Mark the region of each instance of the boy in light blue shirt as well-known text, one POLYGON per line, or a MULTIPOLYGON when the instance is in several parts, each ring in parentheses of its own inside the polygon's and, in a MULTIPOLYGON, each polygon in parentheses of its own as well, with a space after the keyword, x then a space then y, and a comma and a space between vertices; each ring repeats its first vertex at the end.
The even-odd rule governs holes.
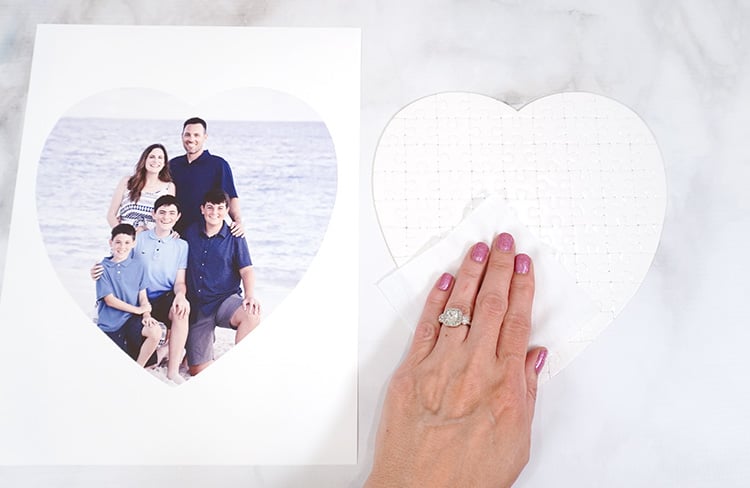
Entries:
POLYGON ((111 232, 110 244, 112 255, 102 260, 103 273, 96 283, 98 318, 97 323, 99 328, 124 351, 128 353, 128 336, 132 336, 129 329, 140 328, 140 333, 145 339, 139 350, 136 360, 140 366, 144 366, 157 347, 161 337, 161 330, 156 320, 150 316, 151 308, 146 291, 148 284, 145 268, 141 262, 133 258, 132 251, 135 244, 135 228, 128 224, 121 224, 114 227, 111 232))
MULTIPOLYGON (((184 381, 179 372, 188 332, 188 321, 190 313, 190 305, 186 297, 185 277, 188 257, 188 244, 173 231, 174 224, 181 218, 181 209, 175 197, 171 195, 163 195, 154 202, 153 217, 155 224, 153 229, 138 233, 135 244, 133 256, 144 268, 148 283, 147 288, 147 297, 152 306, 151 315, 155 320, 164 324, 168 331, 167 347, 168 351, 167 368, 167 378, 178 385, 184 381)), ((129 336, 125 338, 131 356, 138 356, 141 339, 140 331, 131 326, 127 328, 129 336)), ((91 269, 91 278, 98 279, 104 268, 98 264, 91 269)), ((145 364, 149 364, 153 361, 149 360, 145 364)))
POLYGON ((172 228, 182 215, 177 199, 171 195, 164 195, 155 200, 153 214, 155 225, 153 229, 139 233, 136 240, 134 257, 144 265, 149 282, 147 292, 148 298, 153 307, 152 316, 166 325, 169 330, 167 370, 167 378, 175 383, 182 383, 183 379, 179 374, 179 368, 183 355, 188 333, 188 321, 190 313, 190 305, 186 298, 185 278, 188 258, 188 245, 186 241, 177 237, 172 228))

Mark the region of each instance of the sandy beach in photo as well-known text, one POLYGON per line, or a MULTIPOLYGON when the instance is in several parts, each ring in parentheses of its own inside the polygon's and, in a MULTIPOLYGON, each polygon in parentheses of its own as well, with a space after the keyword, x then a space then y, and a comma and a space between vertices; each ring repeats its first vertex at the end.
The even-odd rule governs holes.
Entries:
MULTIPOLYGON (((263 310, 259 327, 262 327, 264 319, 269 316, 272 312, 286 296, 285 290, 264 289, 260 287, 257 294, 263 310)), ((214 345, 215 360, 217 360, 234 346, 235 332, 230 329, 216 327, 215 334, 216 339, 214 345)), ((165 362, 161 366, 157 365, 144 369, 167 384, 174 385, 167 377, 167 368, 165 362)), ((180 368, 180 375, 188 382, 191 377, 188 372, 187 367, 184 362, 180 368)), ((247 340, 252 340, 252 334, 246 339, 247 340)), ((166 355, 167 344, 164 347, 166 355)))

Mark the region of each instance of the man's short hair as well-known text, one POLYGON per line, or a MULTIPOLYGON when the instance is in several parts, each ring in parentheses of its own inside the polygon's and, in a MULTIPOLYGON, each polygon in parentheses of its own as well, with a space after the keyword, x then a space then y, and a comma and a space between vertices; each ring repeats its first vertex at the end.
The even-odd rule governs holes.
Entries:
POLYGON ((134 227, 130 224, 125 223, 121 223, 112 228, 111 233, 111 239, 114 239, 117 235, 124 234, 128 235, 135 239, 136 235, 136 231, 134 227))
POLYGON ((178 213, 182 212, 181 211, 178 201, 174 195, 167 194, 157 198, 154 204, 154 214, 162 206, 174 205, 176 208, 178 213))
POLYGON ((212 188, 206 193, 204 197, 201 205, 205 205, 207 203, 219 204, 224 203, 228 206, 229 204, 229 195, 220 188, 212 188))
POLYGON ((198 117, 193 117, 186 120, 183 125, 183 131, 187 125, 199 124, 203 127, 205 132, 207 130, 207 126, 206 121, 198 117))

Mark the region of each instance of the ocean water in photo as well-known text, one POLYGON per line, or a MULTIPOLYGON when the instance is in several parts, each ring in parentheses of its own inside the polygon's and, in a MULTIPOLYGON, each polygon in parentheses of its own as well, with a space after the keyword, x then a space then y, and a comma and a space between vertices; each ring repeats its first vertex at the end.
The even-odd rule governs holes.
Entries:
MULTIPOLYGON (((265 317, 292 290, 301 279, 318 250, 326 231, 336 196, 337 166, 334 146, 325 124, 318 122, 209 121, 206 149, 228 161, 232 169, 241 204, 243 220, 256 275, 256 294, 263 304, 265 317)), ((109 254, 109 226, 105 217, 116 185, 121 178, 131 174, 143 149, 153 143, 162 143, 167 149, 169 158, 184 154, 180 139, 182 121, 75 118, 62 118, 48 136, 39 161, 36 194, 39 226, 51 261, 63 285, 87 314, 93 314, 95 301, 95 285, 88 275, 91 266, 109 254)))

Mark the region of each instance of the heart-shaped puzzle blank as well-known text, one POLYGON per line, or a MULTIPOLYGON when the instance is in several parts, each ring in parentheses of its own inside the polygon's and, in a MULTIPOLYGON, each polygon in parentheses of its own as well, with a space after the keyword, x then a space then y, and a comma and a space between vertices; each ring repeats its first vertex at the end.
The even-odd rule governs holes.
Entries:
POLYGON ((397 266, 403 265, 436 238, 456 227, 464 217, 465 211, 487 195, 499 195, 534 236, 554 250, 557 259, 596 304, 599 311, 594 319, 579 327, 574 337, 567 338, 577 354, 617 316, 639 287, 653 259, 661 234, 666 204, 665 176, 659 149, 648 127, 632 110, 609 98, 581 92, 557 94, 538 99, 518 111, 495 99, 477 94, 452 92, 428 96, 411 103, 395 115, 382 134, 374 161, 373 192, 377 215, 386 243, 397 266))

